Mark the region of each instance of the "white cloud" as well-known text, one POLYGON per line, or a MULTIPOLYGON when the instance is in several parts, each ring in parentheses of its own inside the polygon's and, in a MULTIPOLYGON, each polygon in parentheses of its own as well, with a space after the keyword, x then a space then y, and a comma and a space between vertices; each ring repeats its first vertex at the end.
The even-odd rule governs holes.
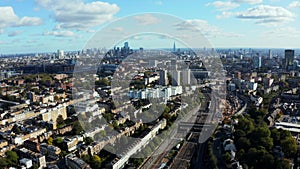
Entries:
POLYGON ((289 6, 291 8, 299 8, 300 6, 300 2, 298 1, 294 1, 290 3, 289 6))
POLYGON ((208 6, 214 6, 214 7, 218 9, 216 10, 224 11, 232 9, 234 9, 240 6, 240 5, 234 2, 228 1, 215 1, 212 3, 205 4, 208 6))
POLYGON ((9 37, 14 37, 21 34, 23 31, 21 30, 18 30, 10 32, 8 34, 9 37))
POLYGON ((299 38, 300 36, 300 30, 297 29, 293 27, 281 27, 283 28, 272 29, 274 30, 269 30, 265 32, 264 31, 264 36, 269 37, 287 38, 299 38))
POLYGON ((0 7, 0 14, 1 12, 0 19, 0 28, 3 28, 8 27, 14 25, 18 22, 19 18, 18 17, 14 12, 12 7, 0 7))
POLYGON ((35 26, 40 25, 42 24, 42 20, 40 18, 36 17, 31 17, 25 16, 21 18, 18 17, 15 13, 12 7, 8 6, 6 7, 0 7, 0 14, 1 12, 0 19, 0 28, 14 27, 23 26, 35 26))
POLYGON ((30 17, 24 16, 26 17, 21 18, 17 24, 17 26, 37 26, 42 24, 42 20, 40 18, 36 17, 30 17))
POLYGON ((244 35, 242 35, 230 32, 225 32, 221 29, 213 25, 209 24, 206 20, 194 19, 192 20, 187 20, 180 23, 178 23, 174 25, 177 29, 178 30, 194 31, 201 32, 204 36, 211 37, 240 37, 244 35))
POLYGON ((251 20, 249 19, 256 20, 257 25, 258 24, 273 25, 276 25, 288 22, 293 21, 295 16, 293 13, 286 9, 282 7, 271 6, 267 5, 260 5, 252 8, 250 8, 246 11, 237 13, 237 17, 242 19, 246 19, 251 20))
POLYGON ((262 3, 264 1, 262 0, 234 0, 234 2, 241 3, 254 4, 262 3))
POLYGON ((74 32, 66 30, 62 31, 49 31, 44 33, 43 35, 49 35, 59 37, 69 37, 76 36, 76 34, 74 32))
POLYGON ((216 16, 217 19, 221 19, 228 18, 234 15, 234 13, 232 12, 223 11, 221 14, 216 16))
POLYGON ((87 29, 112 20, 115 14, 119 11, 119 7, 115 4, 110 4, 106 2, 97 1, 88 3, 85 3, 81 0, 74 0, 70 2, 69 0, 35 0, 36 3, 42 7, 47 9, 53 12, 53 16, 55 20, 60 26, 62 28, 71 28, 79 30, 87 29))
POLYGON ((134 18, 140 23, 138 24, 144 25, 148 25, 155 24, 160 22, 160 19, 159 19, 155 17, 150 14, 145 14, 143 15, 135 16, 134 18))

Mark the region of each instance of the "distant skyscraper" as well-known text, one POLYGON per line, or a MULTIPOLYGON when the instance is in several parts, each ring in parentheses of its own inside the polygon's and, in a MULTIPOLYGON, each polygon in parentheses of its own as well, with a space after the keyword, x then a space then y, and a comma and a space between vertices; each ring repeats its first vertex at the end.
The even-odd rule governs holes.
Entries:
POLYGON ((291 69, 292 65, 293 67, 294 58, 295 54, 294 56, 294 50, 285 50, 284 66, 284 68, 288 70, 291 69))
POLYGON ((159 84, 165 86, 169 83, 168 82, 167 71, 165 70, 160 70, 159 73, 160 79, 159 80, 159 84))
POLYGON ((125 42, 124 45, 125 50, 129 50, 129 47, 128 42, 125 42))
POLYGON ((262 62, 262 60, 261 56, 257 56, 253 58, 253 64, 254 68, 261 68, 262 62))
POLYGON ((64 59, 64 51, 62 50, 57 50, 57 55, 58 59, 64 59))
POLYGON ((176 52, 176 45, 174 41, 173 48, 173 52, 176 52))
POLYGON ((269 59, 272 59, 272 50, 270 48, 269 53, 269 59))

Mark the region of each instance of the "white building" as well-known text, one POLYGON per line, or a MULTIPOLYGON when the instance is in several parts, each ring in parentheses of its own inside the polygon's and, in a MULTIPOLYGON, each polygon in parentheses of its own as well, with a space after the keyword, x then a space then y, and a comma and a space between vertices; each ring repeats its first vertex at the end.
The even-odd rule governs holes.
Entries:
POLYGON ((57 50, 57 55, 58 59, 64 59, 64 51, 62 50, 57 50))
POLYGON ((133 99, 133 98, 137 99, 141 99, 158 98, 164 98, 165 100, 169 100, 171 96, 173 96, 177 95, 182 94, 183 91, 182 86, 170 86, 168 87, 163 87, 151 88, 147 88, 143 90, 133 90, 129 91, 128 96, 129 98, 133 99))
POLYGON ((20 164, 23 165, 28 169, 32 167, 33 166, 32 161, 32 160, 25 158, 24 158, 20 160, 20 164))

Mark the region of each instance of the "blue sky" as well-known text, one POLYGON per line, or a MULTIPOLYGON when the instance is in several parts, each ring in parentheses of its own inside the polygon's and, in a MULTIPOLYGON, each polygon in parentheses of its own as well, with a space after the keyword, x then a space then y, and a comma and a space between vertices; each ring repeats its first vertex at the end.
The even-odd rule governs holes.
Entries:
MULTIPOLYGON (((42 52, 53 52, 58 49, 67 50, 79 50, 83 48, 88 40, 98 31, 105 27, 110 25, 109 23, 117 19, 135 14, 140 14, 146 12, 154 12, 168 14, 178 17, 190 24, 199 28, 201 32, 210 42, 214 47, 277 48, 300 48, 300 1, 278 0, 221 0, 217 1, 209 0, 109 0, 105 1, 79 0, 0 0, 0 54, 15 53, 42 52)), ((173 39, 167 39, 163 42, 159 42, 154 39, 144 38, 137 38, 133 37, 130 42, 132 46, 137 48, 147 42, 146 47, 152 48, 161 47, 172 47, 173 43, 173 39)), ((160 18, 149 15, 143 15, 137 18, 141 21, 155 21, 160 18)), ((118 31, 122 31, 122 25, 118 27, 118 31)))

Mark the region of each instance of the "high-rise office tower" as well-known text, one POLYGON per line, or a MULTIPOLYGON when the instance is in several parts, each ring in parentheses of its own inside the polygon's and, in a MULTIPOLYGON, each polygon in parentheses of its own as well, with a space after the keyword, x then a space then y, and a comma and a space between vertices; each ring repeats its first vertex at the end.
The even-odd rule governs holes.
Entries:
POLYGON ((62 50, 57 50, 57 57, 58 59, 62 59, 64 55, 64 51, 62 50))
POLYGON ((176 46, 174 41, 173 48, 173 52, 176 52, 176 46))
POLYGON ((290 70, 293 66, 294 58, 295 54, 294 56, 294 50, 285 50, 284 66, 284 67, 286 70, 290 70))
POLYGON ((273 55, 272 57, 272 50, 270 48, 269 53, 269 59, 272 59, 273 55))
POLYGON ((64 59, 64 51, 62 50, 57 50, 57 55, 58 59, 64 59))
POLYGON ((124 43, 124 47, 127 51, 127 48, 129 51, 129 43, 127 42, 124 43))
POLYGON ((262 59, 261 56, 257 56, 253 58, 253 67, 256 68, 261 68, 262 63, 262 59))

